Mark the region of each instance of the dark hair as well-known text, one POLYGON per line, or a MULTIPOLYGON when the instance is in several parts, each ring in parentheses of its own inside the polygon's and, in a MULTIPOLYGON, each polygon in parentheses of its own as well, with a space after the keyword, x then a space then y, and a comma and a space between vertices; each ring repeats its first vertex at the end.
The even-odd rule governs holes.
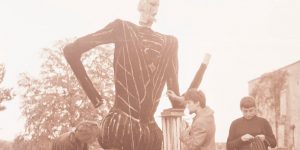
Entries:
POLYGON ((184 95, 185 100, 190 100, 194 102, 199 102, 201 107, 203 108, 206 107, 206 101, 205 94, 200 90, 199 90, 192 88, 193 89, 189 89, 184 95))
POLYGON ((77 125, 75 130, 77 133, 84 134, 92 133, 97 131, 99 127, 98 126, 97 122, 91 121, 83 121, 81 122, 77 125))
POLYGON ((255 99, 254 98, 250 96, 245 96, 247 97, 243 97, 240 102, 240 108, 246 108, 255 107, 256 105, 255 103, 255 99))

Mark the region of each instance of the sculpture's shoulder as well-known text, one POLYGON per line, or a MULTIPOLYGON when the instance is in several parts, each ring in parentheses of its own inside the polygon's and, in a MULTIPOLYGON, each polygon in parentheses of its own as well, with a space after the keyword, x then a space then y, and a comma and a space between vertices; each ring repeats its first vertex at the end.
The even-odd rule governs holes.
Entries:
POLYGON ((118 25, 124 27, 138 28, 138 25, 134 24, 134 23, 127 20, 120 19, 116 19, 114 22, 118 25))
POLYGON ((173 45, 174 43, 177 47, 178 43, 178 40, 176 36, 168 34, 160 33, 161 32, 157 32, 155 33, 159 34, 167 40, 165 41, 169 41, 166 43, 169 43, 173 45))
POLYGON ((114 27, 121 27, 121 25, 122 25, 124 21, 120 19, 116 19, 110 23, 113 24, 114 27))
MULTIPOLYGON (((141 27, 141 26, 134 23, 130 21, 120 19, 116 19, 117 22, 118 20, 119 24, 123 24, 129 27, 131 27, 137 29, 145 28, 146 27, 141 27)), ((155 30, 150 29, 152 32, 152 34, 155 34, 162 37, 162 36, 167 38, 170 39, 177 41, 177 38, 173 35, 165 34, 158 31, 153 31, 155 30)))
POLYGON ((169 40, 177 41, 177 37, 173 35, 163 33, 156 31, 154 31, 155 34, 159 34, 157 35, 163 36, 169 40))
POLYGON ((172 35, 165 35, 165 36, 167 40, 165 40, 169 42, 166 42, 170 45, 173 45, 170 47, 174 47, 172 49, 175 51, 177 51, 178 47, 178 41, 177 37, 176 37, 172 35))
POLYGON ((177 37, 176 37, 173 35, 167 35, 167 37, 171 39, 175 42, 178 43, 178 41, 177 37))

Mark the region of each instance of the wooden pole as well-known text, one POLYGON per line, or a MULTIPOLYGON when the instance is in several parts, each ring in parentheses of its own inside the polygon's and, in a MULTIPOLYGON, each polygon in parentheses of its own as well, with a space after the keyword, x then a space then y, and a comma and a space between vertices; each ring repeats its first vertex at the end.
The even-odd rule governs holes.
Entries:
POLYGON ((182 120, 182 116, 184 115, 184 109, 179 109, 169 108, 171 109, 166 109, 161 113, 162 119, 163 140, 163 150, 180 150, 182 149, 182 145, 179 138, 180 136, 182 120))
POLYGON ((211 56, 210 54, 205 54, 204 58, 197 72, 196 71, 196 75, 195 75, 193 80, 190 85, 189 89, 194 88, 198 89, 199 86, 203 78, 205 72, 210 60, 211 56))

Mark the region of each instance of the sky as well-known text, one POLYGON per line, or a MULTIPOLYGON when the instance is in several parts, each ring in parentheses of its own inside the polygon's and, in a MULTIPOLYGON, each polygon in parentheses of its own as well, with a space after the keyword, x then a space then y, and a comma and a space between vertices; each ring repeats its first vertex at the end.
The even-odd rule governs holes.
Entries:
MULTIPOLYGON (((239 105, 240 99, 248 94, 248 81, 256 78, 264 73, 269 72, 300 60, 300 0, 294 0, 165 0, 161 0, 159 10, 156 18, 157 22, 153 25, 152 29, 159 32, 176 36, 179 42, 179 80, 181 93, 186 90, 203 59, 204 54, 208 52, 212 56, 200 88, 205 92, 208 105, 215 111, 216 127, 216 141, 225 142, 231 121, 241 116, 239 105)), ((12 0, 0 0, 0 62, 6 65, 7 72, 3 86, 15 86, 19 73, 26 72, 38 76, 40 61, 41 49, 52 47, 56 41, 75 37, 79 37, 98 30, 116 19, 127 20, 138 24, 139 15, 137 9, 138 0, 127 1, 121 0, 30 0, 23 1, 12 0)), ((7 110, 0 112, 0 139, 13 140, 14 136, 23 130, 24 120, 21 115, 19 98, 6 103, 7 110)), ((156 115, 158 116, 163 109, 171 107, 164 93, 156 115)))

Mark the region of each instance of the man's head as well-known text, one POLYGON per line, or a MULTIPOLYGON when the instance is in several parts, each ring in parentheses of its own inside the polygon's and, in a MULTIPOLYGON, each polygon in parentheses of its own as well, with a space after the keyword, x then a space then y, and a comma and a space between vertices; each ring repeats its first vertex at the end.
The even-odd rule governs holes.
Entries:
POLYGON ((195 113, 198 109, 205 108, 206 106, 206 101, 205 94, 200 90, 194 89, 190 89, 185 93, 184 98, 186 102, 188 110, 189 108, 190 113, 195 113))
POLYGON ((253 97, 247 96, 245 97, 243 97, 240 102, 240 108, 243 114, 243 117, 246 119, 251 119, 255 116, 256 116, 257 111, 256 110, 255 99, 253 97))
POLYGON ((75 137, 80 141, 84 143, 90 144, 91 143, 95 141, 97 137, 99 132, 99 128, 96 122, 90 121, 84 121, 80 123, 76 126, 75 133, 75 137))
POLYGON ((155 16, 157 13, 159 4, 159 0, 140 0, 139 4, 138 5, 138 9, 140 13, 140 17, 139 24, 143 26, 150 27, 152 27, 151 26, 155 20, 155 16))

